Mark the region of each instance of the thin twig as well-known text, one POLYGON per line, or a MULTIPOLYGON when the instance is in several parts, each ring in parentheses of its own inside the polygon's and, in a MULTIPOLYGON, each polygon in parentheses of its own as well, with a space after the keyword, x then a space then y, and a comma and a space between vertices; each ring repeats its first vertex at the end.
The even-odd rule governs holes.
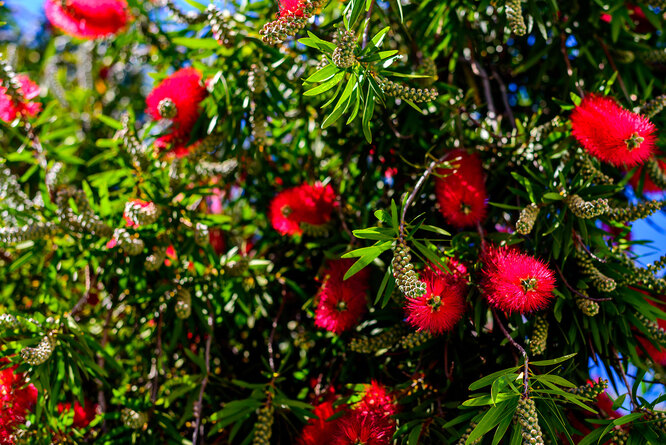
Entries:
POLYGON ((511 127, 515 130, 517 129, 515 122, 515 118, 511 107, 508 98, 507 89, 503 81, 495 67, 491 65, 491 70, 493 74, 493 78, 497 81, 501 92, 504 106, 510 122, 511 127))
POLYGON ((268 345, 267 345, 269 356, 269 364, 274 376, 276 373, 276 369, 275 365, 273 344, 275 332, 278 325, 278 320, 284 308, 285 303, 286 299, 286 289, 284 285, 283 286, 281 298, 281 302, 275 318, 273 319, 271 332, 268 339, 268 345))
POLYGON ((205 371, 206 373, 201 383, 201 386, 197 402, 193 409, 193 413, 195 417, 195 425, 193 434, 192 445, 197 445, 200 433, 203 434, 201 423, 203 404, 203 396, 207 385, 209 381, 210 369, 210 351, 214 332, 213 329, 214 325, 213 320, 213 311, 210 302, 208 302, 208 308, 209 312, 208 317, 208 325, 209 329, 208 336, 206 340, 205 351, 205 371))
POLYGON ((444 161, 446 155, 444 155, 439 158, 431 162, 427 169, 426 169, 417 182, 413 190, 410 194, 405 202, 401 215, 399 233, 400 239, 404 240, 404 232, 405 222, 407 210, 410 206, 414 200, 418 192, 427 179, 432 173, 436 167, 444 161))
POLYGON ((152 371, 154 372, 153 378, 151 384, 151 402, 154 404, 157 399, 159 384, 159 362, 161 358, 162 352, 162 332, 163 316, 162 311, 160 308, 158 319, 157 331, 156 348, 154 367, 152 371))
POLYGON ((629 94, 622 77, 618 70, 613 58, 607 46, 603 40, 599 36, 595 36, 597 40, 601 45, 604 52, 614 72, 617 73, 617 79, 620 86, 625 96, 629 102, 633 104, 633 102, 629 94))
POLYGON ((497 123, 497 114, 492 95, 489 76, 484 68, 477 60, 472 57, 467 61, 470 65, 474 73, 481 78, 486 102, 488 109, 488 116, 491 120, 495 132, 499 131, 497 123))
POLYGON ((362 49, 365 49, 367 45, 369 40, 370 20, 375 2, 375 0, 372 0, 366 14, 366 24, 363 32, 362 49))
POLYGON ((574 239, 576 240, 578 245, 589 255, 594 259, 599 262, 602 263, 606 263, 606 259, 603 259, 597 256, 589 250, 589 249, 582 240, 582 239, 578 233, 574 230, 572 231, 574 239))
POLYGON ((557 271, 565 285, 569 290, 578 296, 584 299, 597 302, 608 301, 612 300, 612 298, 594 298, 584 294, 579 291, 572 286, 570 284, 566 279, 563 273, 558 265, 554 264, 557 271))
POLYGON ((524 385, 523 395, 526 396, 529 391, 529 358, 524 348, 517 343, 511 336, 504 325, 501 321, 495 309, 492 310, 494 318, 505 336, 510 343, 521 353, 524 359, 524 366, 523 387, 524 385))
POLYGON ((624 383, 630 398, 630 402, 634 410, 639 406, 634 396, 630 386, 622 363, 620 359, 617 351, 614 346, 611 346, 611 349, 614 355, 618 371, 619 371, 624 383))
MULTIPOLYGON (((112 293, 110 304, 106 314, 102 332, 102 338, 100 342, 101 350, 104 350, 109 338, 109 328, 113 312, 114 302, 114 298, 112 293)), ((100 411, 104 415, 107 411, 107 404, 102 382, 97 378, 98 392, 98 403, 100 411)), ((104 355, 98 354, 97 364, 100 369, 104 369, 105 363, 104 355)), ((106 417, 105 416, 102 425, 102 431, 106 433, 107 427, 106 417)))
MULTIPOLYGON (((567 70, 567 74, 571 79, 573 76, 573 71, 572 66, 570 62, 568 52, 566 48, 566 38, 564 32, 560 32, 561 44, 561 49, 567 70)), ((580 96, 583 97, 585 94, 583 90, 580 86, 578 82, 574 80, 574 84, 578 91, 580 96)))

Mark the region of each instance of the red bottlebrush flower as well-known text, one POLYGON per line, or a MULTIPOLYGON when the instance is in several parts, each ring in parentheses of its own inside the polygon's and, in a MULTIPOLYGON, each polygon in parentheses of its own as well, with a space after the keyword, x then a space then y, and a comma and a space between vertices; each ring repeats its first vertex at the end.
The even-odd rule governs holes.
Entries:
MULTIPOLYGON (((643 192, 650 193, 656 193, 664 191, 652 181, 646 173, 643 185, 643 192)), ((638 189, 639 182, 644 173, 644 167, 640 167, 630 179, 629 183, 634 189, 638 189)), ((666 159, 657 159, 657 162, 662 172, 666 173, 666 159)))
POLYGON ((486 213, 487 192, 486 194, 484 175, 480 159, 475 155, 468 154, 463 150, 454 150, 445 158, 456 167, 452 169, 438 169, 437 173, 442 176, 435 178, 435 192, 440 207, 440 211, 448 223, 459 228, 470 226, 482 221, 486 213))
POLYGON ((656 128, 647 117, 629 111, 620 107, 615 100, 594 94, 588 94, 571 114, 572 134, 585 149, 588 153, 604 162, 620 167, 625 166, 632 167, 640 164, 651 156, 655 146, 656 138, 654 134, 656 128))
POLYGON ((466 266, 455 258, 448 257, 444 259, 444 264, 449 270, 442 270, 439 266, 432 264, 428 265, 428 268, 432 269, 434 273, 445 276, 449 279, 450 283, 459 286, 463 289, 467 287, 468 273, 466 266))
POLYGON ((339 427, 340 421, 340 417, 329 421, 328 419, 341 411, 345 410, 345 406, 334 407, 333 401, 326 401, 314 407, 313 414, 318 417, 309 419, 307 424, 304 428, 297 442, 300 445, 321 445, 327 443, 339 427))
POLYGON ((388 445, 391 439, 391 435, 387 434, 386 430, 379 425, 371 416, 364 416, 360 413, 354 412, 349 415, 342 418, 337 432, 333 438, 331 443, 334 445, 354 445, 358 444, 369 445, 388 445))
POLYGON ((160 149, 165 149, 170 146, 176 155, 181 157, 190 152, 187 148, 183 148, 190 138, 190 133, 201 113, 200 102, 207 96, 207 91, 202 82, 202 74, 194 68, 185 68, 177 71, 163 80, 160 84, 153 89, 146 99, 148 113, 155 119, 168 119, 172 122, 171 132, 157 139, 156 146, 160 149))
POLYGON ((344 275, 355 261, 348 259, 341 259, 329 262, 324 274, 325 278, 318 295, 318 301, 315 313, 315 325, 326 330, 339 334, 355 326, 366 309, 369 272, 367 268, 362 270, 345 281, 343 279, 344 275))
POLYGON ((288 16, 299 17, 304 17, 303 7, 304 9, 304 4, 303 0, 279 0, 279 8, 278 17, 284 17, 288 16))
POLYGON ((465 305, 462 285, 451 275, 442 273, 429 268, 424 270, 421 279, 426 285, 426 293, 417 298, 407 298, 406 310, 407 314, 407 322, 420 330, 424 330, 436 334, 451 330, 462 317, 465 310, 465 305))
MULTIPOLYGON (((20 373, 15 373, 16 366, 14 366, 0 371, 0 444, 14 444, 14 432, 19 425, 25 422, 25 417, 27 413, 35 405, 37 398, 37 391, 33 384, 26 385, 25 376, 20 373)), ((3 359, 0 363, 0 365, 7 363, 3 359)))
MULTIPOLYGON (((97 414, 97 405, 89 401, 85 401, 83 406, 77 401, 74 402, 74 414, 72 426, 75 428, 85 428, 93 421, 97 414)), ((61 414, 71 409, 71 403, 58 403, 58 412, 61 414)))
POLYGON ((283 235, 302 234, 301 222, 315 226, 324 225, 330 221, 333 210, 337 205, 335 193, 330 185, 324 185, 317 183, 314 185, 304 184, 284 190, 276 196, 270 204, 269 213, 269 218, 274 228, 283 235))
POLYGON ((125 27, 129 18, 127 1, 121 0, 45 0, 45 13, 51 24, 66 34, 83 39, 96 39, 115 34, 125 27))
POLYGON ((16 77, 21 86, 20 91, 25 101, 21 103, 16 103, 7 93, 7 88, 0 85, 0 120, 10 123, 20 114, 33 117, 42 110, 42 104, 38 102, 32 102, 32 99, 38 98, 40 90, 38 85, 32 81, 25 75, 17 75, 16 77))
POLYGON ((553 272, 540 260, 507 247, 489 249, 483 260, 484 264, 483 277, 481 286, 490 304, 504 311, 525 314, 545 307, 553 297, 553 291, 555 287, 555 280, 553 272))
POLYGON ((392 416, 398 413, 398 406, 396 400, 384 386, 373 380, 363 392, 361 400, 354 406, 354 412, 359 414, 363 417, 367 417, 371 419, 377 427, 383 430, 386 436, 392 437, 396 427, 396 423, 392 416))

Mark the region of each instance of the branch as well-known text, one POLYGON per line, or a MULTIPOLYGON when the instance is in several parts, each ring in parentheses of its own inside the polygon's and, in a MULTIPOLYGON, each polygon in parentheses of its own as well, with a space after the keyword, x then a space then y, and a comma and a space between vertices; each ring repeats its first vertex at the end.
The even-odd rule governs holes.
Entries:
POLYGON ((627 90, 621 75, 618 70, 605 42, 598 36, 595 36, 597 40, 601 45, 604 52, 614 72, 617 73, 617 79, 623 93, 629 102, 633 103, 629 94, 627 90))
POLYGON ((401 215, 399 228, 399 236, 401 240, 404 240, 404 231, 405 221, 407 210, 414 200, 419 190, 425 182, 427 178, 431 175, 435 168, 444 161, 446 155, 444 155, 439 158, 431 162, 427 169, 424 172, 416 184, 414 190, 410 194, 405 202, 401 215))
MULTIPOLYGON (((571 79, 573 76, 573 70, 570 62, 568 53, 566 47, 566 39, 565 35, 561 30, 560 34, 561 42, 561 51, 563 55, 566 67, 567 67, 567 74, 571 79)), ((578 82, 574 80, 574 84, 576 87, 580 96, 584 97, 585 94, 583 90, 580 86, 578 82)))
POLYGON ((162 325, 163 317, 162 310, 160 309, 158 318, 157 333, 156 358, 155 358, 154 369, 153 367, 154 375, 151 384, 151 402, 154 404, 157 399, 159 384, 159 363, 162 353, 162 325))
POLYGON ((491 70, 494 78, 497 82, 499 86, 502 96, 504 106, 510 122, 511 127, 515 130, 517 129, 515 122, 515 118, 511 107, 509 103, 507 91, 505 84, 499 74, 495 67, 491 65, 491 70))
POLYGON ((587 300, 593 301, 597 302, 608 301, 612 300, 612 298, 594 298, 584 294, 580 292, 572 286, 570 284, 566 279, 563 273, 557 264, 554 264, 557 271, 565 285, 569 290, 578 296, 587 300))
POLYGON ((628 394, 630 398, 630 402, 633 408, 634 412, 638 406, 638 404, 634 396, 628 381, 624 368, 622 364, 618 353, 614 346, 611 346, 611 349, 614 355, 614 359, 615 359, 618 371, 619 371, 625 385, 628 394))
POLYGON ((495 309, 492 309, 493 316, 503 333, 507 339, 522 355, 524 359, 523 384, 524 387, 523 392, 523 396, 527 395, 529 391, 529 358, 524 348, 517 343, 511 336, 501 321, 495 309))
POLYGON ((285 303, 286 299, 286 290, 284 284, 283 285, 280 305, 276 315, 272 323, 272 329, 268 339, 268 343, 269 363, 272 372, 275 377, 276 371, 273 344, 275 332, 278 325, 278 320, 284 308, 285 303))
POLYGON ((210 331, 206 340, 205 351, 205 368, 206 373, 202 381, 198 399, 196 404, 193 409, 193 413, 195 417, 195 422, 192 445, 197 445, 200 432, 202 433, 201 420, 202 414, 203 396, 206 387, 209 381, 210 369, 210 351, 212 342, 214 322, 213 321, 213 311, 210 302, 208 302, 209 315, 208 316, 208 326, 210 331))
POLYGON ((488 109, 488 116, 492 121, 494 125, 493 126, 494 131, 498 132, 497 119, 497 114, 492 96, 489 77, 486 71, 480 63, 472 57, 467 61, 470 63, 472 70, 475 74, 481 78, 483 86, 484 94, 486 101, 488 109))
POLYGON ((370 21, 370 20, 375 2, 375 0, 371 0, 371 2, 366 14, 366 24, 363 32, 362 49, 365 49, 367 45, 369 39, 370 21))

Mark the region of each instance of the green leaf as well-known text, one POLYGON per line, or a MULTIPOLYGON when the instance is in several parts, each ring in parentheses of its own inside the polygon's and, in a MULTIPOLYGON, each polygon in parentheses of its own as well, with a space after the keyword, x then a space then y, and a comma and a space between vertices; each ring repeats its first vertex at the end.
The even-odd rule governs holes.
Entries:
POLYGON ((343 92, 338 101, 333 111, 327 116, 322 124, 322 129, 326 128, 331 125, 346 111, 352 91, 357 87, 357 78, 356 74, 352 74, 349 79, 343 92))
POLYGON ((375 103, 374 100, 375 94, 372 89, 373 88, 369 88, 364 102, 364 110, 362 120, 362 128, 365 138, 368 143, 372 143, 372 134, 369 126, 371 117, 373 116, 375 103))
POLYGON ((334 77, 327 81, 311 89, 304 92, 303 95, 306 96, 315 96, 323 93, 338 85, 344 76, 346 72, 338 72, 334 77))
MULTIPOLYGON (((474 429, 470 434, 465 444, 469 445, 474 443, 475 441, 483 436, 499 424, 505 415, 512 399, 517 400, 519 396, 517 395, 512 395, 503 402, 490 408, 474 429)), ((513 413, 510 409, 508 412, 513 413)))
POLYGON ((522 368, 522 366, 519 366, 511 368, 505 369, 488 375, 474 382, 469 386, 469 390, 474 391, 489 385, 494 381, 499 378, 506 375, 513 373, 522 368))
POLYGON ((578 353, 574 353, 565 356, 553 359, 548 360, 534 361, 530 362, 530 365, 539 366, 546 366, 561 363, 574 357, 578 353))
POLYGON ((353 230, 353 235, 360 239, 381 240, 385 240, 394 239, 394 230, 391 228, 386 228, 373 227, 365 229, 353 230))
POLYGON ((353 257, 360 257, 348 270, 343 278, 345 280, 352 276, 375 260, 381 253, 391 248, 393 241, 386 241, 383 243, 378 243, 370 247, 358 249, 341 256, 344 258, 353 257))
POLYGON ((338 67, 332 64, 329 64, 324 67, 313 74, 304 81, 311 83, 324 81, 328 79, 332 76, 340 71, 338 67))
POLYGON ((209 38, 182 37, 177 37, 170 40, 176 45, 180 45, 192 49, 205 49, 212 50, 220 48, 220 44, 215 39, 209 38))
POLYGON ((103 115, 98 115, 97 118, 99 120, 106 125, 116 130, 122 130, 122 123, 110 117, 103 115))

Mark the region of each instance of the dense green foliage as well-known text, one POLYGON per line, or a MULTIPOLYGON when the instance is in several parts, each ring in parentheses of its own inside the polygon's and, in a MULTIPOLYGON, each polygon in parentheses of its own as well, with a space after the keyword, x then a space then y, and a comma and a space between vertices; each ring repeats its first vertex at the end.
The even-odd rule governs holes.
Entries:
MULTIPOLYGON (((666 281, 632 260, 631 222, 661 209, 662 201, 650 201, 642 192, 648 169, 624 171, 589 157, 572 136, 568 116, 587 91, 613 96, 627 109, 642 108, 659 130, 657 146, 664 148, 666 73, 663 1, 638 1, 644 20, 621 1, 589 1, 353 0, 323 4, 284 42, 265 43, 259 30, 276 16, 276 3, 228 1, 228 12, 217 4, 214 15, 193 0, 201 15, 184 16, 173 6, 128 0, 134 18, 127 28, 111 38, 85 42, 48 29, 32 42, 3 42, 3 60, 41 85, 43 109, 37 116, 0 125, 0 351, 39 389, 39 400, 20 439, 26 443, 257 443, 267 424, 274 443, 294 443, 319 396, 332 388, 346 398, 373 379, 393 390, 399 403, 395 443, 475 443, 521 443, 535 408, 543 439, 552 443, 598 443, 629 434, 631 444, 659 443, 665 432, 654 404, 637 396, 639 390, 666 378, 637 337, 666 346, 666 334, 655 322, 666 314, 651 303, 666 294, 666 281), (394 248, 409 245, 415 271, 453 256, 467 265, 469 282, 464 318, 448 334, 427 336, 405 323, 404 300, 391 273, 394 248), (548 308, 535 314, 506 314, 491 308, 479 288, 484 244, 513 244, 556 270, 555 298, 548 308), (153 85, 184 65, 200 69, 209 92, 189 142, 204 141, 182 159, 154 149, 154 141, 165 126, 147 116, 145 100, 153 85), (478 227, 459 229, 446 224, 436 205, 433 173, 453 147, 476 152, 483 162, 489 199, 487 215, 478 227), (369 311, 352 331, 337 335, 314 326, 313 314, 325 260, 343 255, 359 259, 352 271, 370 269, 369 311), (330 184, 339 198, 331 223, 322 232, 284 237, 270 225, 269 204, 277 193, 289 187, 317 181, 330 184), (571 389, 587 383, 589 358, 624 377, 629 361, 638 368, 635 385, 627 390, 622 381, 609 382, 622 393, 615 407, 630 399, 631 413, 616 420, 597 408, 593 393, 571 389), (128 229, 120 247, 107 244, 125 226, 125 204, 136 199, 153 202, 160 211, 153 222, 128 229), (72 417, 58 413, 59 402, 99 403, 102 413, 87 428, 71 428, 72 417), (640 175, 635 194, 644 207, 628 209, 627 184, 632 175, 640 175), (26 349, 41 344, 48 351, 46 360, 33 360, 26 349), (223 237, 224 247, 206 242, 208 229, 223 237)), ((7 10, 2 11, 7 36, 18 32, 7 10)), ((657 166, 653 182, 665 179, 657 166)))

